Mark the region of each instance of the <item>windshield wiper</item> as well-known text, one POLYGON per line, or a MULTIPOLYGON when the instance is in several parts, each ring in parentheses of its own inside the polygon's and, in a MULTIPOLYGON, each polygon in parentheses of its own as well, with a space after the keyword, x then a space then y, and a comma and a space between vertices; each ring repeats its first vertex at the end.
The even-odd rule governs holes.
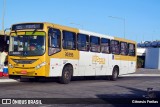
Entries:
POLYGON ((33 35, 37 30, 38 29, 35 29, 32 34, 33 35))

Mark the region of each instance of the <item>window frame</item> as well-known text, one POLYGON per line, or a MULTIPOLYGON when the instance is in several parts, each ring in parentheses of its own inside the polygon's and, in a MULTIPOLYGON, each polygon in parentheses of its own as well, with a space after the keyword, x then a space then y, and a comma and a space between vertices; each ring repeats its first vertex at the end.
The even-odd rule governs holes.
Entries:
POLYGON ((76 50, 77 48, 77 43, 76 45, 77 40, 76 33, 71 31, 63 30, 62 32, 63 36, 62 34, 63 37, 62 42, 62 48, 66 50, 76 50), (74 38, 74 42, 72 41, 73 42, 75 47, 70 49, 69 48, 65 48, 64 45, 64 40, 65 42, 64 35, 65 37, 65 32, 72 33, 74 38))
POLYGON ((49 27, 48 32, 48 55, 50 56, 59 52, 62 50, 62 46, 61 43, 62 45, 61 39, 62 41, 62 33, 60 29, 56 28, 49 27), (49 30, 50 29, 58 30, 60 34, 59 47, 54 47, 50 46, 50 42, 49 39, 50 41, 49 30), (58 49, 59 49, 57 52, 50 54, 49 53, 51 47, 53 50, 53 48, 58 49))
POLYGON ((126 42, 121 41, 120 44, 120 55, 122 55, 127 56, 128 54, 128 43, 126 42), (122 49, 121 45, 122 43, 126 44, 127 48, 125 46, 125 54, 122 54, 122 49))
POLYGON ((133 43, 128 43, 128 54, 130 56, 136 56, 136 45, 133 43), (134 55, 132 55, 129 53, 130 49, 130 46, 129 45, 133 45, 134 47, 134 55))
POLYGON ((90 39, 89 37, 90 43, 90 51, 93 52, 100 53, 101 51, 101 46, 100 48, 101 45, 100 44, 101 40, 100 42, 100 37, 96 36, 90 35, 90 39), (99 51, 93 51, 92 48, 91 40, 93 37, 98 38, 98 40, 99 44, 96 46, 99 46, 99 51))
POLYGON ((90 47, 90 44, 89 39, 90 39, 89 35, 81 33, 77 33, 77 50, 81 51, 85 51, 88 52, 90 47), (88 49, 84 50, 79 49, 79 44, 78 46, 79 42, 78 40, 80 35, 82 35, 86 36, 86 40, 87 40, 85 43, 87 48, 88 49))
POLYGON ((100 47, 101 53, 110 54, 111 52, 110 48, 110 44, 111 40, 107 38, 101 38, 100 41, 100 47), (102 39, 106 39, 108 42, 108 49, 109 47, 108 51, 110 52, 102 52, 102 39))
MULTIPOLYGON (((120 53, 120 41, 116 40, 111 40, 110 43, 111 53, 117 55, 121 54, 120 53), (113 53, 112 47, 113 49, 112 42, 117 42, 118 42, 118 53, 116 53, 116 47, 115 49, 115 53, 113 53)), ((114 47, 115 47, 115 43, 114 43, 114 47)))

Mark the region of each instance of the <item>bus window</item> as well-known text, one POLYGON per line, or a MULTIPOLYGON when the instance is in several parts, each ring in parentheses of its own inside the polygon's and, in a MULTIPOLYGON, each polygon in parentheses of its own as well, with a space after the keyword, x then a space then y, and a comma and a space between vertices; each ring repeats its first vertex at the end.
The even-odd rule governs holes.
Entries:
POLYGON ((75 50, 76 48, 76 34, 74 32, 64 31, 63 32, 63 49, 75 50))
POLYGON ((128 51, 129 56, 135 56, 135 44, 133 44, 129 43, 129 53, 128 51))
POLYGON ((89 43, 88 45, 89 41, 89 36, 84 34, 78 34, 77 37, 77 46, 78 50, 83 51, 89 51, 89 43))
POLYGON ((28 56, 39 56, 44 54, 45 50, 45 45, 44 47, 45 41, 45 36, 43 35, 29 35, 25 36, 23 35, 20 35, 16 36, 11 36, 10 38, 10 42, 9 55, 13 55, 15 56, 19 55, 28 56))
POLYGON ((12 47, 12 51, 17 51, 15 52, 22 51, 23 51, 23 36, 16 36, 13 38, 14 37, 10 38, 14 41, 12 47))
POLYGON ((90 37, 90 50, 93 52, 100 52, 100 38, 99 37, 91 36, 90 37))
POLYGON ((110 40, 109 39, 101 38, 101 52, 104 53, 108 53, 109 55, 110 51, 110 47, 109 49, 110 44, 110 40))
POLYGON ((49 36, 49 43, 48 41, 49 45, 49 55, 51 55, 60 51, 61 43, 61 34, 60 30, 51 28, 49 30, 49 34, 48 32, 49 36))
POLYGON ((113 40, 111 42, 111 52, 114 54, 119 54, 119 41, 113 40))
POLYGON ((121 46, 120 49, 120 54, 123 55, 128 55, 128 46, 126 42, 121 42, 120 45, 121 46))

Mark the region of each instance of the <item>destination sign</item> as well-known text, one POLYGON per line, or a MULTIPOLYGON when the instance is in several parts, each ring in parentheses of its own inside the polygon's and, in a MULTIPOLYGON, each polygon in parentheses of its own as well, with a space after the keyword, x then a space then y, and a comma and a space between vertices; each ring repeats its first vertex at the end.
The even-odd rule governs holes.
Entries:
POLYGON ((41 23, 35 23, 37 24, 32 23, 28 23, 26 24, 20 24, 14 25, 12 26, 12 30, 18 30, 31 29, 43 29, 43 24, 41 23))

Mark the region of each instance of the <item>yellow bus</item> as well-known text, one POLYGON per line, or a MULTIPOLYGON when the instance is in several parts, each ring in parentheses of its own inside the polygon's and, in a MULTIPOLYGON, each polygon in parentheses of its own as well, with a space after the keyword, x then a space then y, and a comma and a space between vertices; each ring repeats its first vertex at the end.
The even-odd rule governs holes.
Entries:
POLYGON ((16 24, 12 25, 10 37, 9 55, 8 59, 9 63, 8 65, 9 73, 9 78, 18 79, 27 78, 54 77, 58 77, 60 80, 60 82, 66 84, 70 82, 73 76, 107 76, 111 78, 111 80, 116 80, 120 74, 125 74, 132 73, 136 71, 136 42, 116 37, 101 34, 87 31, 60 25, 45 22, 43 23, 39 23, 24 23, 16 24))

